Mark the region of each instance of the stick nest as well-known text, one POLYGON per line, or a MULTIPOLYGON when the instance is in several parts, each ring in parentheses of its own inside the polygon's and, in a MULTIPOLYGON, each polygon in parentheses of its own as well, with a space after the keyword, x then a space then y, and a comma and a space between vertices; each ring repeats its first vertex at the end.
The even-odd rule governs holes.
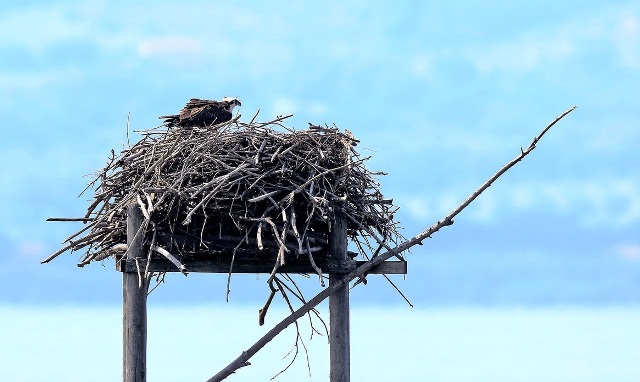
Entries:
POLYGON ((349 236, 364 257, 373 247, 374 242, 396 242, 399 236, 392 214, 398 209, 381 194, 376 177, 384 173, 369 171, 363 163, 370 157, 361 157, 355 149, 357 142, 349 132, 343 133, 334 127, 312 126, 300 132, 282 125, 283 117, 266 123, 243 123, 236 120, 204 128, 168 128, 164 126, 140 132, 143 139, 118 154, 113 150, 107 164, 89 185, 96 191, 83 219, 87 225, 63 242, 63 247, 44 262, 68 250, 85 250, 79 266, 114 256, 120 258, 126 249, 127 206, 134 203, 140 206, 145 218, 141 231, 151 259, 158 257, 169 257, 179 268, 183 259, 194 258, 205 259, 213 255, 242 256, 275 261, 274 265, 284 264, 288 257, 313 254, 315 258, 328 255, 327 245, 332 219, 338 211, 347 217, 349 236))

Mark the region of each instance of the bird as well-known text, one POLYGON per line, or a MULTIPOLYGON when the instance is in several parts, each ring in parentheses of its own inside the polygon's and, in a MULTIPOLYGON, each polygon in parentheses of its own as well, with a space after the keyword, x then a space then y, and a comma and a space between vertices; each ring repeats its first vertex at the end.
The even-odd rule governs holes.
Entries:
POLYGON ((231 120, 234 106, 241 106, 241 103, 236 97, 225 97, 220 101, 192 98, 177 115, 172 115, 160 116, 159 118, 164 120, 163 124, 170 127, 178 126, 179 127, 203 127, 223 123, 231 120))

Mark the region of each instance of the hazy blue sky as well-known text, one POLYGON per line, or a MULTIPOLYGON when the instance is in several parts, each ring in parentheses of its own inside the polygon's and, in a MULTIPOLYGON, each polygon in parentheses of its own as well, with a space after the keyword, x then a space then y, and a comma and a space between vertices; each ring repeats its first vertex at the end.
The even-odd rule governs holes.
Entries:
MULTIPOLYGON (((640 3, 632 1, 407 2, 226 2, 204 1, 170 3, 110 1, 3 1, 0 17, 0 110, 3 116, 0 138, 0 243, 5 250, 0 259, 0 303, 89 302, 119 303, 119 279, 110 262, 77 270, 74 264, 81 254, 65 254, 49 265, 38 264, 79 226, 45 223, 46 217, 83 215, 88 196, 75 198, 87 180, 83 176, 102 166, 111 148, 122 148, 128 112, 135 130, 157 126, 157 116, 175 112, 191 97, 216 99, 227 95, 241 98, 243 119, 249 119, 259 108, 261 120, 294 112, 289 124, 302 129, 308 122, 329 123, 351 130, 373 154, 369 167, 390 173, 382 181, 385 194, 397 201, 406 236, 411 236, 444 215, 504 163, 516 155, 553 118, 576 103, 579 108, 552 130, 534 153, 495 185, 449 227, 409 255, 410 273, 399 285, 419 304, 636 304, 640 302, 640 100, 640 3)), ((220 301, 224 295, 221 277, 190 277, 186 280, 171 278, 158 294, 158 300, 220 301)), ((357 301, 401 302, 381 279, 354 292, 357 301)), ((231 299, 262 301, 249 290, 265 289, 263 280, 239 279, 231 299)))

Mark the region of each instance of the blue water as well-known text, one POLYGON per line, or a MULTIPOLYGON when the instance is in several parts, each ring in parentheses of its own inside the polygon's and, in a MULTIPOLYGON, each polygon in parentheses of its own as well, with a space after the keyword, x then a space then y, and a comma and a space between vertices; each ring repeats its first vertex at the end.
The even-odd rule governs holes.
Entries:
MULTIPOLYGON (((542 308, 508 309, 502 308, 392 309, 354 308, 352 312, 352 381, 640 381, 640 308, 542 308)), ((0 306, 0 374, 5 381, 116 381, 121 379, 121 313, 119 307, 59 307, 43 308, 0 306)), ((204 381, 246 349, 285 314, 284 310, 273 309, 269 313, 265 327, 257 326, 257 307, 152 307, 149 312, 148 381, 204 381)), ((228 381, 267 381, 287 365, 290 358, 284 358, 295 342, 295 333, 290 327, 251 360, 252 364, 230 377, 228 381)), ((302 348, 297 363, 275 381, 328 381, 328 347, 325 336, 309 339, 308 320, 300 323, 311 364, 310 378, 302 348)))

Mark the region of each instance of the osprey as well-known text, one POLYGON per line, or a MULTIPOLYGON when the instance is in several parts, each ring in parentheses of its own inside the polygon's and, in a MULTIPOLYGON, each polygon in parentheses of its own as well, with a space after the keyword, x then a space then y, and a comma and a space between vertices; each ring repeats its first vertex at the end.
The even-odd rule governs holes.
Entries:
POLYGON ((220 101, 208 100, 192 98, 179 113, 178 115, 174 115, 160 116, 159 118, 164 120, 164 124, 170 127, 174 126, 185 127, 204 127, 229 121, 232 117, 232 111, 235 106, 241 106, 240 102, 237 98, 225 97, 220 101))

